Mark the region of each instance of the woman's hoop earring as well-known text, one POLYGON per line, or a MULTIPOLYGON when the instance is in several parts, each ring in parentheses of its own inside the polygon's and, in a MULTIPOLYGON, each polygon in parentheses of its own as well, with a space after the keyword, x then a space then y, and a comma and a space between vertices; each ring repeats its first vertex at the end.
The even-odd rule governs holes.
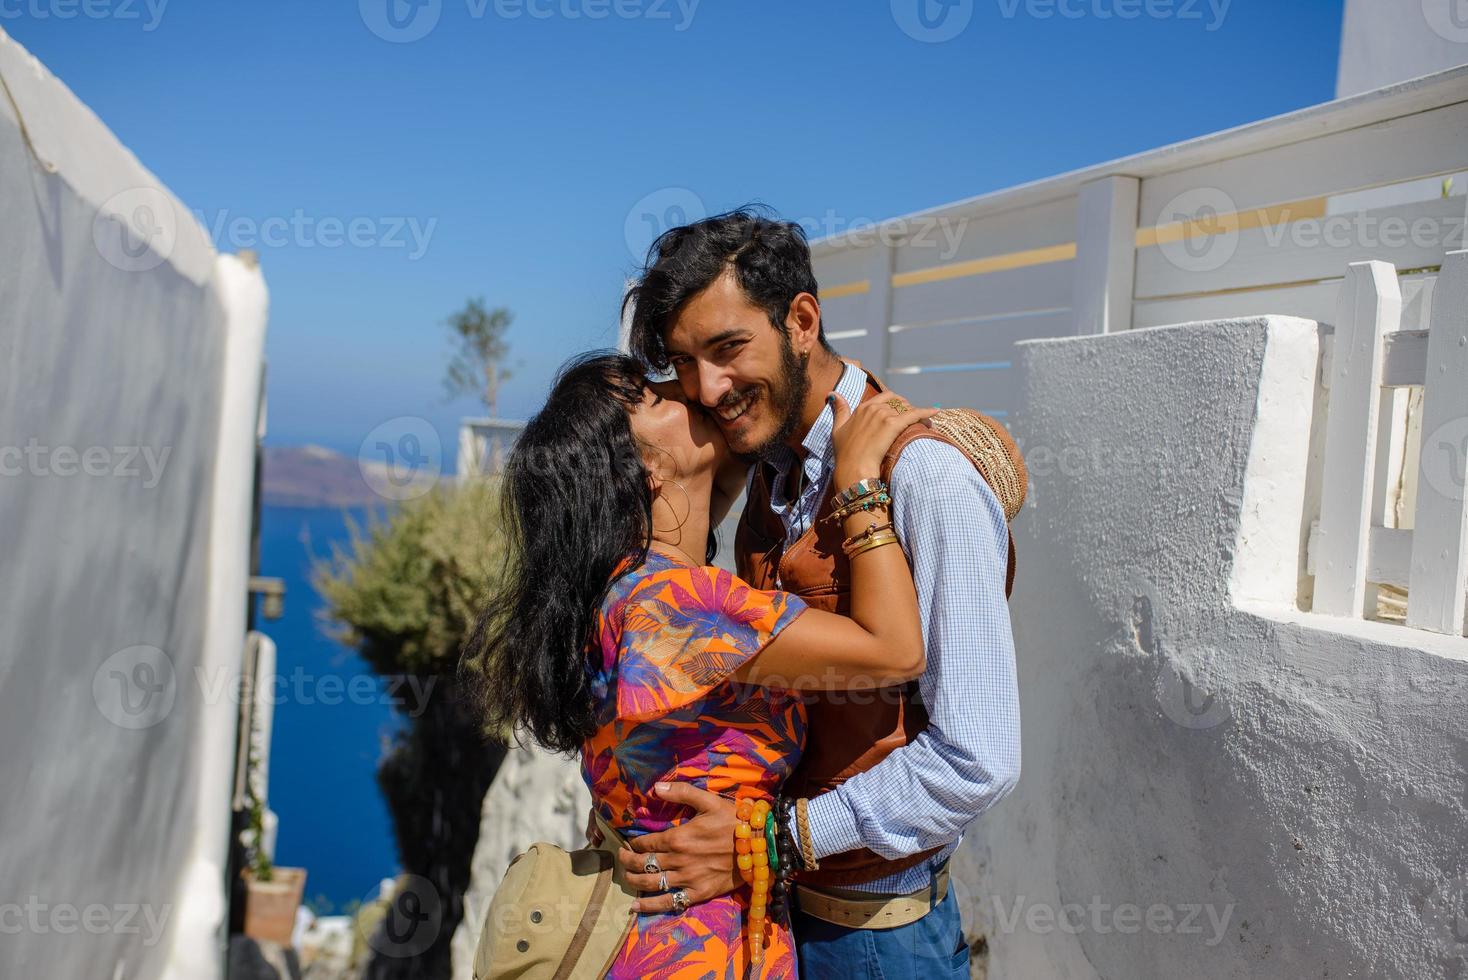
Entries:
MULTIPOLYGON (((652 530, 657 533, 673 533, 681 530, 691 514, 691 500, 688 496, 685 489, 678 482, 671 480, 666 480, 664 484, 670 484, 677 487, 684 495, 686 507, 684 517, 680 520, 676 526, 670 529, 659 529, 654 525, 652 530)), ((673 510, 671 503, 668 503, 670 510, 673 510)), ((674 510, 674 514, 676 518, 676 511, 674 510)))

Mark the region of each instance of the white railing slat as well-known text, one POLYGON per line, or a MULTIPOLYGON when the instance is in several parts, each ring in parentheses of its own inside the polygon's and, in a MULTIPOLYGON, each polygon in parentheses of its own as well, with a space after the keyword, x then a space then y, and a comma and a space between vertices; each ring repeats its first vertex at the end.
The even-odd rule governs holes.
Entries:
POLYGON ((1427 330, 1400 330, 1385 337, 1382 384, 1388 388, 1421 385, 1425 382, 1428 351, 1427 330))
POLYGON ((1407 618, 1408 626, 1461 636, 1465 625, 1464 597, 1468 587, 1468 503, 1465 499, 1465 458, 1468 454, 1468 250, 1448 254, 1433 292, 1421 429, 1423 435, 1419 466, 1407 618))
POLYGON ((1383 364, 1384 335, 1397 330, 1402 300, 1395 270, 1389 263, 1373 261, 1351 264, 1340 290, 1327 420, 1322 503, 1314 605, 1316 612, 1342 616, 1362 617, 1367 597, 1368 526, 1375 472, 1378 400, 1383 364))
POLYGON ((1124 331, 1131 328, 1135 276, 1137 220, 1140 181, 1133 177, 1113 176, 1083 185, 1079 192, 1076 213, 1076 233, 1077 253, 1074 265, 1074 331, 1076 335, 1100 334, 1124 331))
POLYGON ((1389 585, 1404 589, 1408 588, 1410 556, 1413 534, 1410 530, 1374 526, 1369 529, 1369 555, 1366 574, 1368 582, 1389 585))

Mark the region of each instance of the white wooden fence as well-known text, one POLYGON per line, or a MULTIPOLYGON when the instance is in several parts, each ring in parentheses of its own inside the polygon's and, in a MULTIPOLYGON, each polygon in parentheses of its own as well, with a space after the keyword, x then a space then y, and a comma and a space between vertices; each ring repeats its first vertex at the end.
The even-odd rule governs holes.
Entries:
POLYGON ((1288 314, 1331 323, 1345 268, 1354 262, 1376 259, 1396 265, 1405 292, 1434 277, 1447 251, 1463 247, 1463 179, 1446 198, 1440 192, 1441 178, 1468 171, 1468 71, 1466 67, 1079 171, 853 230, 812 244, 828 335, 841 352, 860 359, 917 402, 968 405, 1008 416, 1017 404, 1011 352, 1014 341, 1267 313, 1288 314))
POLYGON ((1341 289, 1331 365, 1320 523, 1311 540, 1315 611, 1357 618, 1375 611, 1376 585, 1392 585, 1407 591, 1406 625, 1457 635, 1464 633, 1468 569, 1468 504, 1465 500, 1465 460, 1468 456, 1468 250, 1450 253, 1432 295, 1429 330, 1401 330, 1402 300, 1396 271, 1389 263, 1374 261, 1352 264, 1341 289), (1400 408, 1393 389, 1423 387, 1411 529, 1404 528, 1387 512, 1388 482, 1379 470, 1402 455, 1390 445, 1404 430, 1394 422, 1400 408))
POLYGON ((1315 611, 1353 616, 1374 615, 1378 587, 1408 590, 1407 624, 1457 635, 1464 631, 1465 560, 1464 468, 1468 450, 1468 284, 1464 279, 1465 172, 1468 168, 1468 65, 1428 77, 1088 169, 884 222, 812 244, 828 336, 842 353, 859 359, 916 403, 972 406, 1003 418, 1014 414, 1019 396, 1011 351, 1015 341, 1264 314, 1296 315, 1321 322, 1328 403, 1323 464, 1316 459, 1306 520, 1318 518, 1310 549, 1315 611))

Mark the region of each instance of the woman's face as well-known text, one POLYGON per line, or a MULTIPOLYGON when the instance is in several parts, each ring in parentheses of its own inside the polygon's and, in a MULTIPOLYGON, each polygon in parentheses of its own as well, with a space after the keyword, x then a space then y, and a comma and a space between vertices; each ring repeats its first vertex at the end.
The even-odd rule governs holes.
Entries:
POLYGON ((679 480, 717 472, 730 461, 729 449, 717 426, 699 405, 690 405, 676 381, 648 382, 641 404, 629 413, 633 434, 644 446, 644 455, 647 465, 660 479, 679 480))

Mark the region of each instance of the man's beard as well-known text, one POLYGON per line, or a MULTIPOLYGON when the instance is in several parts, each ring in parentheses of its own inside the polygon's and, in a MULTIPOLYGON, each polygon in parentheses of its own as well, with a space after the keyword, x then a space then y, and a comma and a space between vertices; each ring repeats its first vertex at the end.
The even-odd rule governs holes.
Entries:
POLYGON ((788 334, 782 337, 780 373, 777 383, 771 384, 768 390, 768 407, 771 413, 780 419, 780 424, 772 435, 749 453, 747 457, 770 460, 776 457, 799 425, 801 412, 810 388, 810 380, 806 369, 807 359, 797 358, 788 334))

